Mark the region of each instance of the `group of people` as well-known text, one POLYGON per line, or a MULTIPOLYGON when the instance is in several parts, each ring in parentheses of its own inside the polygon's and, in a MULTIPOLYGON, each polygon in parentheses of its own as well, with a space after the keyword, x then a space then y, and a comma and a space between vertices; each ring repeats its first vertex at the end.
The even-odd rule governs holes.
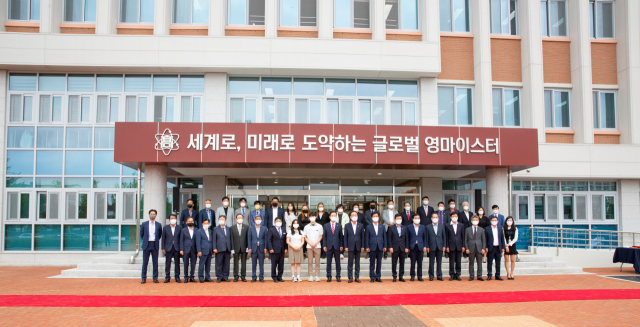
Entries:
POLYGON ((477 214, 470 212, 468 202, 463 202, 463 210, 457 210, 455 200, 448 200, 449 209, 441 201, 435 210, 429 204, 429 198, 424 196, 420 207, 413 211, 409 202, 404 203, 403 210, 398 212, 392 200, 388 201, 385 209, 379 211, 377 201, 371 201, 367 210, 360 212, 359 204, 354 204, 350 213, 346 213, 342 204, 336 205, 336 211, 326 212, 323 203, 318 203, 316 212, 311 212, 307 204, 302 205, 300 215, 292 202, 284 210, 276 196, 270 200, 271 207, 263 210, 259 201, 254 201, 254 210, 246 209, 246 199, 240 199, 240 208, 233 210, 226 195, 222 200, 222 206, 213 212, 210 199, 205 201, 205 210, 195 211, 193 200, 188 200, 186 209, 181 212, 179 222, 176 214, 170 214, 169 224, 163 227, 155 221, 157 210, 149 210, 149 220, 141 225, 140 233, 143 243, 142 283, 146 283, 148 262, 151 256, 153 269, 153 282, 158 283, 158 257, 160 249, 165 256, 165 283, 171 282, 171 267, 173 259, 175 281, 180 283, 180 257, 184 266, 184 283, 195 282, 195 266, 198 261, 198 279, 199 283, 212 282, 210 271, 212 259, 215 255, 215 270, 216 282, 230 282, 230 257, 234 257, 233 282, 246 282, 247 258, 251 257, 252 271, 252 282, 264 282, 264 260, 268 252, 271 263, 271 277, 274 282, 283 282, 284 258, 288 255, 293 282, 301 282, 301 266, 308 257, 308 281, 320 281, 320 258, 327 257, 326 280, 332 282, 335 260, 335 281, 341 282, 341 259, 347 256, 348 283, 360 282, 360 258, 363 251, 369 259, 369 282, 381 282, 382 259, 391 256, 393 281, 405 282, 405 257, 410 259, 410 280, 424 281, 422 265, 425 251, 429 258, 428 278, 442 281, 442 256, 449 257, 449 280, 461 280, 461 257, 469 257, 469 280, 483 280, 482 267, 484 261, 487 265, 487 280, 492 280, 495 262, 495 279, 500 281, 500 262, 504 254, 507 279, 513 279, 517 250, 518 231, 511 216, 505 217, 499 213, 499 207, 494 204, 491 216, 486 216, 482 206, 476 210, 477 214))

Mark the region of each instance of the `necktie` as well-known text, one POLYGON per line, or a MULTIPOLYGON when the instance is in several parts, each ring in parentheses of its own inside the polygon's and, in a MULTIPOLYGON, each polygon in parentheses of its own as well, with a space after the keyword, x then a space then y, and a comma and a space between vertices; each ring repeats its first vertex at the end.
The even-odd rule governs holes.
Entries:
POLYGON ((209 220, 211 220, 211 211, 209 210, 207 210, 209 220))
POLYGON ((332 235, 335 231, 335 226, 333 222, 332 225, 332 235))
POLYGON ((238 234, 241 235, 241 227, 242 226, 238 225, 238 234))
POLYGON ((473 232, 474 230, 474 239, 476 236, 476 228, 475 226, 473 232))
POLYGON ((277 229, 280 237, 282 236, 282 234, 280 228, 277 229))
POLYGON ((401 237, 401 228, 399 227, 397 228, 398 232, 398 236, 401 237))
POLYGON ((244 218, 245 213, 245 209, 243 207, 242 210, 242 214, 244 218))

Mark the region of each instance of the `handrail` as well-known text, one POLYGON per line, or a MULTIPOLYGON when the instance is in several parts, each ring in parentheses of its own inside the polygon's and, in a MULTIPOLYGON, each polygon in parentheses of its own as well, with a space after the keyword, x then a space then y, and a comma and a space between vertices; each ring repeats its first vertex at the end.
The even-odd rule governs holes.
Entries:
POLYGON ((610 231, 590 229, 578 229, 547 227, 531 227, 531 247, 555 247, 558 255, 561 248, 584 249, 602 249, 611 250, 618 247, 633 246, 640 243, 640 233, 635 232, 610 231))
POLYGON ((136 219, 136 236, 135 234, 136 242, 136 249, 135 253, 131 256, 130 260, 130 264, 133 264, 135 262, 135 258, 139 255, 140 249, 140 236, 139 238, 140 230, 140 213, 141 191, 141 163, 138 163, 138 175, 137 184, 136 219))

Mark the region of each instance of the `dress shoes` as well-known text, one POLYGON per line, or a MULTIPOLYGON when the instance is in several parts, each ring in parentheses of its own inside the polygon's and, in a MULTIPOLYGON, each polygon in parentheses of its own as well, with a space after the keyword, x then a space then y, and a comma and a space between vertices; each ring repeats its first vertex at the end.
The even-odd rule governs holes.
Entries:
POLYGON ((350 277, 348 280, 348 283, 352 283, 353 281, 352 277, 351 279, 350 277))
POLYGON ((156 278, 155 280, 154 278, 153 283, 159 283, 159 282, 156 278))
POLYGON ((183 283, 182 282, 180 278, 175 278, 175 282, 179 283, 183 283))
POLYGON ((404 278, 400 277, 399 280, 401 282, 406 282, 404 278))
MULTIPOLYGON (((145 284, 146 282, 145 278, 144 280, 143 278, 141 281, 141 284, 145 284)), ((373 281, 373 280, 372 279, 372 281, 373 281)))
POLYGON ((170 282, 170 278, 166 278, 164 281, 164 283, 169 283, 170 282))
POLYGON ((239 278, 237 277, 235 277, 233 281, 236 282, 238 282, 239 278))
POLYGON ((259 282, 264 283, 264 279, 260 279, 259 282))
POLYGON ((217 279, 216 282, 217 283, 223 282, 222 281, 221 279, 217 279))
POLYGON ((199 280, 200 283, 204 283, 204 280, 202 279, 199 280))
POLYGON ((492 276, 488 276, 487 279, 489 282, 492 278, 492 276))
POLYGON ((380 278, 376 278, 376 281, 380 283, 382 283, 382 280, 380 278))
POLYGON ((441 277, 438 277, 437 280, 439 281, 443 281, 445 280, 441 277))
POLYGON ((327 282, 331 282, 332 281, 332 277, 328 277, 327 280, 327 282))
POLYGON ((203 281, 208 282, 212 283, 213 281, 209 278, 210 279, 206 279, 203 281))
POLYGON ((461 279, 458 275, 456 278, 456 280, 461 281, 461 279))
POLYGON ((429 277, 429 280, 432 281, 433 281, 434 277, 429 277))
POLYGON ((411 281, 415 281, 415 277, 411 277, 410 280, 411 281))
POLYGON ((485 280, 481 277, 476 278, 480 281, 484 281, 485 280))
POLYGON ((503 281, 503 278, 499 277, 501 276, 496 276, 495 279, 498 280, 503 281))
POLYGON ((342 282, 341 281, 340 277, 336 277, 336 281, 338 282, 342 282))
POLYGON ((195 279, 194 278, 190 278, 189 280, 191 283, 195 283, 195 279))
POLYGON ((449 281, 455 280, 454 279, 454 278, 452 275, 449 279, 449 281))
POLYGON ((278 281, 280 282, 284 282, 284 280, 280 277, 278 277, 278 281))
POLYGON ((396 282, 396 278, 394 277, 392 281, 395 282, 396 282))
POLYGON ((357 283, 361 283, 362 282, 358 279, 360 278, 355 278, 355 282, 357 283))
POLYGON ((247 282, 246 278, 245 277, 241 277, 242 282, 247 282))
MULTIPOLYGON (((375 282, 375 278, 371 278, 370 282, 373 283, 375 282)), ((144 283, 144 280, 141 282, 144 283)))
POLYGON ((471 275, 469 278, 469 281, 473 281, 474 279, 473 275, 472 277, 471 275))
POLYGON ((424 281, 422 277, 418 277, 418 281, 423 282, 424 281))
POLYGON ((256 279, 252 279, 251 282, 251 283, 255 283, 257 280, 256 279))

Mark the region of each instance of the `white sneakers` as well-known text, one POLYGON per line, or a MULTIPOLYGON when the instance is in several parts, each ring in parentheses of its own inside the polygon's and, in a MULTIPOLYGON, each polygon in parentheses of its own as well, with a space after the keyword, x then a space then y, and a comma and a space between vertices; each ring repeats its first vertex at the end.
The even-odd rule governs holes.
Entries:
POLYGON ((314 277, 312 276, 313 277, 309 277, 309 282, 314 282, 314 277))
POLYGON ((292 277, 292 282, 297 282, 298 281, 296 277, 294 277, 296 276, 292 277))
POLYGON ((320 277, 316 276, 315 279, 316 282, 320 282, 320 277))
POLYGON ((344 255, 342 253, 341 255, 341 259, 344 259, 344 255))
POLYGON ((316 275, 315 280, 313 276, 312 276, 310 277, 309 278, 309 282, 320 282, 320 277, 317 277, 316 275))

